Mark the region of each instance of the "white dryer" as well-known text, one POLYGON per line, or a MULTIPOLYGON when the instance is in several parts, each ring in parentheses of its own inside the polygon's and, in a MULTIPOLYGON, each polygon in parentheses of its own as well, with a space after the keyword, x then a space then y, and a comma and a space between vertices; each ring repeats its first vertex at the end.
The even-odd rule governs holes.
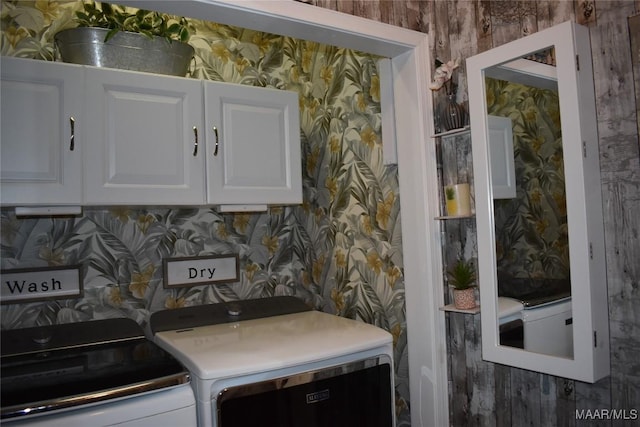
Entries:
POLYGON ((155 342, 182 362, 190 372, 196 396, 199 427, 291 427, 295 426, 316 427, 390 427, 395 426, 392 336, 380 328, 361 322, 312 310, 295 297, 275 297, 161 311, 153 314, 149 325, 155 342))
POLYGON ((522 313, 524 337, 524 349, 540 353, 569 358, 573 358, 573 328, 572 301, 571 297, 566 297, 557 300, 534 306, 527 307, 522 313))

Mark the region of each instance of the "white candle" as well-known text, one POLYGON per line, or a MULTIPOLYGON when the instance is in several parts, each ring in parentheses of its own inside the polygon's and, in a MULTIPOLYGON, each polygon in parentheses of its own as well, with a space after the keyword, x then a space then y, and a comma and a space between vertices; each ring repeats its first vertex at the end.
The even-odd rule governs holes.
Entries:
POLYGON ((450 185, 445 187, 446 197, 447 214, 451 216, 466 216, 471 215, 470 200, 470 189, 469 184, 465 183, 461 184, 450 185))
POLYGON ((464 216, 471 215, 470 200, 470 187, 468 183, 458 184, 454 185, 455 197, 457 201, 457 215, 464 216))

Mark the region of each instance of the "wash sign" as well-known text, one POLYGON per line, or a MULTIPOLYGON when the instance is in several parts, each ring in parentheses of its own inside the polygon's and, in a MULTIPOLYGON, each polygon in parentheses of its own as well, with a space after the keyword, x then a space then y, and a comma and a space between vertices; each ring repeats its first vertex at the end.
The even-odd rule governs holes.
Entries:
POLYGON ((164 274, 164 287, 169 288, 184 287, 216 283, 235 282, 239 280, 239 265, 237 254, 232 255, 195 257, 173 258, 163 260, 164 274))
POLYGON ((0 284, 1 288, 0 299, 1 304, 9 304, 51 299, 65 299, 82 297, 83 291, 80 270, 80 266, 57 267, 3 270, 0 273, 0 284))

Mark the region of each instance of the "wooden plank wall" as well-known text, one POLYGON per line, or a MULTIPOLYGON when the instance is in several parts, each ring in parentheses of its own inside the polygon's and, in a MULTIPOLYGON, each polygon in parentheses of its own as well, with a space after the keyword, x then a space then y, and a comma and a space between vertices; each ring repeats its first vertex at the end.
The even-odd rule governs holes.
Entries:
POLYGON ((636 107, 638 129, 640 130, 640 13, 629 18, 629 30, 631 38, 632 63, 633 67, 634 83, 635 87, 636 107))
MULTIPOLYGON (((489 0, 306 0, 307 3, 428 33, 433 55, 443 60, 459 57, 463 58, 571 19, 590 28, 597 104, 607 262, 607 282, 611 340, 611 375, 593 385, 485 362, 481 358, 480 315, 448 314, 451 425, 456 426, 512 426, 637 425, 637 420, 609 422, 603 419, 589 422, 574 419, 576 409, 640 409, 640 309, 640 206, 640 166, 636 90, 634 83, 631 39, 638 40, 638 33, 630 33, 630 18, 640 12, 640 0, 585 0, 519 1, 489 0)), ((459 74, 461 97, 467 97, 464 65, 459 74)), ((631 26, 636 32, 639 25, 631 26)))

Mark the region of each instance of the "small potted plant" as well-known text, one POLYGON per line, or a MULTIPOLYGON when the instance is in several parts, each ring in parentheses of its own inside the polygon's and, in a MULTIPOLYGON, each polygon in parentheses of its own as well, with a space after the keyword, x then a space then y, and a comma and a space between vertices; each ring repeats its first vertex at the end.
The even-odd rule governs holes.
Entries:
POLYGON ((454 306, 458 309, 472 309, 476 307, 475 295, 476 279, 476 272, 473 263, 460 258, 453 267, 447 271, 448 281, 449 285, 453 287, 453 292, 454 306))
POLYGON ((83 3, 83 10, 76 12, 75 21, 79 27, 59 31, 54 38, 56 48, 63 62, 183 76, 187 74, 190 63, 194 55, 194 49, 187 43, 194 29, 184 17, 176 17, 158 12, 140 9, 134 13, 121 6, 115 6, 102 2, 99 6, 94 2, 83 3))
POLYGON ((447 215, 452 216, 457 216, 458 211, 455 194, 455 189, 451 186, 445 186, 446 208, 447 215))

